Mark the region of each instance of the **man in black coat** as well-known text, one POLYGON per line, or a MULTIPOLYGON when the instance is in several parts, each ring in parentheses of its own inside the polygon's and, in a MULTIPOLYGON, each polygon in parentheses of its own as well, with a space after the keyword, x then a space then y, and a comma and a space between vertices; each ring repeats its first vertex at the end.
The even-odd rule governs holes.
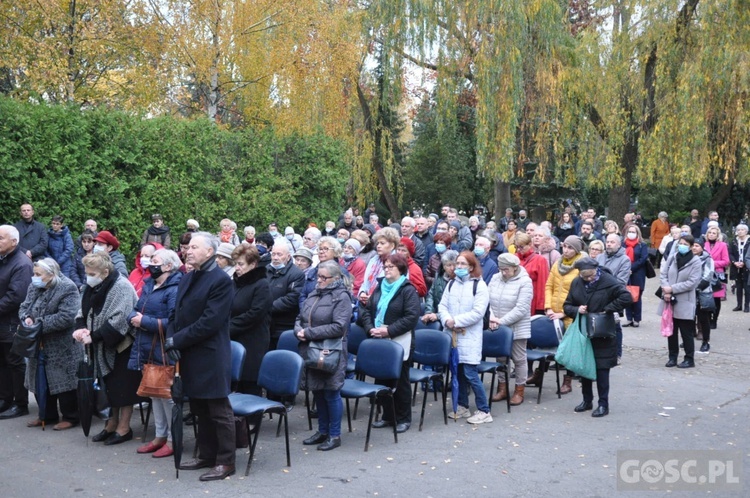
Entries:
POLYGON ((208 472, 200 476, 200 481, 206 481, 223 479, 235 473, 235 429, 233 412, 228 398, 231 388, 231 348, 229 330, 230 311, 234 293, 232 281, 216 264, 215 259, 219 243, 217 238, 206 232, 198 232, 192 235, 186 255, 186 262, 196 268, 182 279, 178 287, 175 308, 170 317, 166 347, 173 359, 180 360, 180 372, 183 380, 185 395, 189 396, 191 412, 198 417, 198 459, 184 463, 180 468, 187 470, 211 468, 208 472))
POLYGON ((296 318, 299 313, 299 298, 305 283, 305 273, 292 263, 288 246, 285 242, 274 244, 271 250, 271 264, 267 266, 267 275, 273 303, 271 309, 271 339, 269 350, 275 350, 281 333, 287 330, 293 329, 296 318))
POLYGON ((47 227, 40 222, 34 220, 34 208, 29 204, 23 204, 20 209, 21 219, 14 225, 19 233, 19 237, 18 244, 23 252, 30 258, 35 261, 44 257, 47 249, 48 241, 47 227))
POLYGON ((14 332, 20 321, 18 314, 20 305, 25 300, 33 271, 33 264, 19 245, 19 232, 14 226, 4 225, 0 227, 0 419, 14 418, 28 414, 28 392, 24 386, 26 364, 24 358, 11 351, 14 332))

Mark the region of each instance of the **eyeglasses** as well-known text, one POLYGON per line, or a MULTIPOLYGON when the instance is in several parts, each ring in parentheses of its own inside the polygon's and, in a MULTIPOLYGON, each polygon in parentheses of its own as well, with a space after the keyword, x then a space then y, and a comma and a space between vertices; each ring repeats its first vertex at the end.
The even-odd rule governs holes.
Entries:
POLYGON ((320 275, 317 276, 317 280, 327 281, 334 278, 335 277, 330 276, 326 276, 318 274, 320 275))
POLYGON ((331 248, 325 247, 318 247, 318 252, 326 252, 331 250, 331 248))
POLYGON ((389 265, 384 265, 384 269, 387 269, 388 270, 396 268, 396 266, 391 264, 389 265))

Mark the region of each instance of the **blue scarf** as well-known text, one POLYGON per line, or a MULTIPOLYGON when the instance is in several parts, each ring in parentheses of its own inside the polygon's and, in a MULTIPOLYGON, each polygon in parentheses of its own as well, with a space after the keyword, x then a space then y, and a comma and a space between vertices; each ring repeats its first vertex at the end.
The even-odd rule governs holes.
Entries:
POLYGON ((596 273, 594 279, 590 281, 584 281, 584 288, 587 289, 591 288, 600 278, 602 271, 600 267, 596 267, 596 273))
POLYGON ((381 296, 377 305, 377 311, 374 323, 375 327, 379 327, 383 325, 386 311, 390 302, 397 291, 406 280, 406 276, 402 275, 399 279, 392 283, 388 283, 386 279, 381 280, 379 286, 381 290, 381 296))

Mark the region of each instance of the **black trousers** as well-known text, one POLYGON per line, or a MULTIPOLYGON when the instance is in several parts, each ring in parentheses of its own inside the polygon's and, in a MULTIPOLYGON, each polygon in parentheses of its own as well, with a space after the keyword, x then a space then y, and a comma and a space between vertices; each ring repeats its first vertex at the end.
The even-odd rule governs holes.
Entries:
MULTIPOLYGON (((609 381, 610 369, 597 369, 596 372, 597 376, 596 381, 597 386, 598 404, 608 408, 608 397, 610 385, 609 381)), ((582 377, 581 380, 583 398, 585 402, 593 403, 593 381, 582 377)))
POLYGON ((702 335, 702 341, 706 343, 710 342, 710 335, 711 331, 710 324, 712 314, 712 310, 703 310, 698 307, 696 314, 696 318, 699 329, 702 335))
POLYGON ((738 276, 735 281, 737 301, 737 307, 743 307, 743 302, 745 307, 750 307, 750 282, 748 276, 750 275, 750 271, 743 267, 738 272, 738 276))
MULTIPOLYGON (((43 420, 47 423, 55 423, 59 421, 58 406, 59 403, 59 409, 62 414, 62 419, 73 424, 78 424, 79 420, 77 400, 77 394, 76 390, 68 391, 54 395, 50 394, 47 389, 46 398, 45 414, 39 414, 39 419, 43 420)), ((36 395, 37 400, 40 398, 36 395)))
POLYGON ((403 362, 400 377, 397 381, 387 381, 375 379, 376 384, 384 385, 396 388, 394 394, 394 401, 392 402, 390 398, 385 398, 382 404, 383 408, 382 420, 393 422, 391 405, 395 401, 396 424, 405 423, 411 423, 411 385, 409 381, 409 370, 412 362, 410 361, 403 362))
POLYGON ((24 358, 16 354, 11 351, 12 342, 0 342, 0 400, 9 402, 24 408, 28 406, 28 391, 24 385, 26 366, 24 358))
POLYGON ((190 399, 190 410, 198 418, 198 433, 197 442, 199 459, 214 462, 214 465, 235 465, 236 439, 234 417, 228 397, 214 399, 190 399))
POLYGON ((695 348, 694 336, 695 330, 695 320, 673 319, 674 328, 674 332, 668 339, 669 358, 676 361, 679 354, 679 341, 681 337, 684 346, 685 354, 685 359, 693 360, 695 348))

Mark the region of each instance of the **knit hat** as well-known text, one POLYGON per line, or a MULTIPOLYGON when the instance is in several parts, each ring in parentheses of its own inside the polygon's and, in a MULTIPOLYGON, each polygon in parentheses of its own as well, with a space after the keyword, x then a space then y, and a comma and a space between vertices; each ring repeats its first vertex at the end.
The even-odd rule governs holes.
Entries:
POLYGON ((295 233, 293 228, 291 226, 287 226, 285 229, 285 235, 295 234, 293 233, 295 233))
POLYGON ((402 237, 400 240, 399 245, 402 245, 406 247, 411 257, 412 256, 413 257, 415 253, 415 245, 413 241, 409 238, 407 237, 402 237))
POLYGON ((363 230, 367 231, 371 238, 376 232, 376 231, 375 227, 371 224, 364 224, 363 226, 363 230))
POLYGON ((362 247, 359 241, 355 239, 351 238, 345 242, 344 247, 348 246, 352 247, 357 255, 361 252, 362 247))
POLYGON ((450 222, 450 226, 456 228, 459 232, 461 228, 462 227, 460 222, 456 220, 450 222))
POLYGON ((232 260, 232 253, 235 247, 235 246, 229 243, 221 243, 217 250, 217 255, 225 257, 228 259, 232 260))
POLYGON ((497 260, 498 267, 516 267, 520 265, 520 259, 516 256, 512 254, 508 253, 504 253, 497 257, 499 258, 497 260))
POLYGON ((312 253, 308 248, 304 247, 301 247, 295 251, 294 256, 295 257, 299 256, 303 257, 307 259, 312 263, 313 261, 313 257, 312 253))
POLYGON ((588 257, 584 257, 575 262, 574 267, 579 270, 583 270, 596 269, 599 265, 597 261, 592 258, 588 257))
POLYGON ((94 242, 97 242, 112 246, 114 251, 119 248, 120 244, 117 238, 108 231, 102 231, 94 238, 94 242))
POLYGON ((573 248, 576 253, 577 254, 581 253, 583 249, 583 242, 579 237, 574 235, 570 235, 564 240, 564 244, 565 244, 573 248))
POLYGON ((197 220, 193 219, 188 219, 186 222, 186 226, 194 226, 195 229, 199 229, 200 227, 200 226, 197 220))

